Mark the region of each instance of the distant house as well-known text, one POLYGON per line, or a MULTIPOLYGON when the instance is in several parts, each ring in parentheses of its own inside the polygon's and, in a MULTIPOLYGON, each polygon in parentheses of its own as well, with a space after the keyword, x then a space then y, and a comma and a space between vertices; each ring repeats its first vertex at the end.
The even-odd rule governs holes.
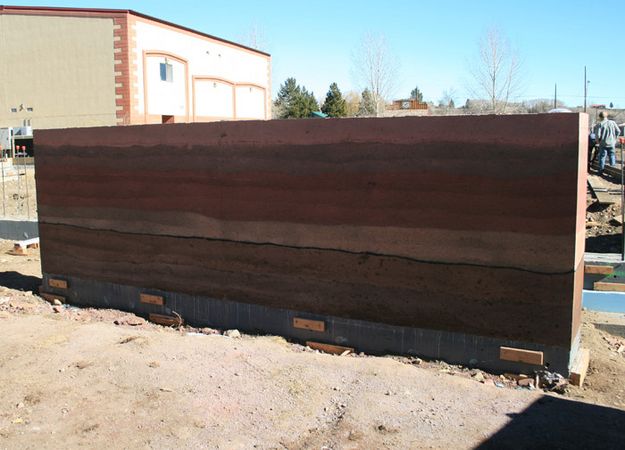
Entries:
POLYGON ((270 55, 226 40, 129 10, 0 6, 0 79, 3 87, 0 91, 0 127, 31 126, 35 129, 112 125, 254 119, 270 119, 270 55))
POLYGON ((420 102, 415 99, 401 99, 399 100, 395 100, 390 104, 386 105, 385 111, 381 114, 385 117, 410 116, 420 116, 429 115, 430 113, 428 104, 424 102, 420 102))
POLYGON ((395 100, 389 105, 387 107, 388 110, 428 110, 428 104, 424 102, 420 102, 415 99, 402 99, 400 100, 395 100))

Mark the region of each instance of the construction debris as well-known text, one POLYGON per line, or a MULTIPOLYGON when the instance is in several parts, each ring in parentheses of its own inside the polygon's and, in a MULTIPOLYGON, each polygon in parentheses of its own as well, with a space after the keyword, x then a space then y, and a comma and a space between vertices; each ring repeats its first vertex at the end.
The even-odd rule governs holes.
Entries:
POLYGON ((234 329, 232 329, 224 332, 224 335, 231 338, 241 338, 241 334, 238 330, 234 329))
POLYGON ((34 249, 39 248, 39 237, 31 239, 15 242, 13 249, 6 253, 16 256, 28 256, 28 249, 34 249))
POLYGON ((558 373, 545 370, 540 370, 535 372, 535 386, 539 388, 549 392, 564 393, 569 382, 563 376, 558 373))

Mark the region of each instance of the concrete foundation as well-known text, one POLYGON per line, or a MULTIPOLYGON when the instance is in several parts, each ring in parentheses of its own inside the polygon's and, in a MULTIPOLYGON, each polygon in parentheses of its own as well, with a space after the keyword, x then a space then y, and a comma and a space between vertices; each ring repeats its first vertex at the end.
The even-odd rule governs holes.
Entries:
POLYGON ((146 318, 152 313, 173 316, 177 314, 184 318, 186 323, 199 327, 207 326, 222 329, 234 328, 251 333, 280 335, 301 343, 316 341, 354 348, 358 352, 378 355, 391 354, 409 355, 484 368, 495 372, 530 373, 537 368, 533 365, 500 360, 500 347, 505 346, 543 352, 547 369, 561 373, 568 373, 570 353, 575 352, 579 344, 579 335, 573 342, 573 351, 567 347, 549 346, 527 342, 490 338, 474 335, 419 328, 395 326, 379 323, 263 306, 259 305, 163 291, 69 277, 62 278, 68 282, 68 289, 60 289, 50 286, 48 280, 63 277, 63 275, 46 274, 43 282, 47 292, 63 296, 70 304, 88 307, 112 308, 133 312, 146 318), (292 321, 299 318, 324 322, 324 332, 295 328, 292 321), (139 301, 140 295, 146 293, 163 297, 165 305, 144 304, 139 301))
POLYGON ((0 222, 0 239, 11 240, 24 240, 34 238, 39 236, 38 225, 38 221, 28 220, 22 220, 2 219, 0 222))

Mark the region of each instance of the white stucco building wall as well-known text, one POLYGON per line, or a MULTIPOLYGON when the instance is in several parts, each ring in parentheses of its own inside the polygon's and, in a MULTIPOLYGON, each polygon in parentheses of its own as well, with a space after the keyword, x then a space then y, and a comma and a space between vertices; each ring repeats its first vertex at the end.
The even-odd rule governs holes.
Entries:
POLYGON ((137 72, 133 113, 144 117, 146 123, 161 122, 164 116, 174 116, 176 121, 200 121, 246 119, 270 119, 270 56, 238 46, 139 18, 129 23, 135 40, 132 50, 137 72), (170 65, 171 79, 163 79, 161 65, 170 65))

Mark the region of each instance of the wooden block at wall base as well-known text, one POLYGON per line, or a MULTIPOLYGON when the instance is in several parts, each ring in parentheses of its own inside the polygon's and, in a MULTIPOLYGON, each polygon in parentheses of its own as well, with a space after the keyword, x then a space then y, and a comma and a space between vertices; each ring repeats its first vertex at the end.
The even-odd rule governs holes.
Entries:
POLYGON ((55 288, 62 289, 67 289, 68 287, 68 283, 66 280, 58 279, 52 279, 52 278, 48 280, 48 285, 55 288))
POLYGON ((575 386, 582 386, 586 376, 589 365, 589 349, 580 348, 577 353, 576 357, 572 365, 569 379, 571 384, 575 386))
POLYGON ((183 319, 178 316, 171 316, 151 313, 149 316, 149 321, 162 325, 167 326, 180 326, 184 323, 183 319))
POLYGON ((325 321, 312 320, 299 318, 293 318, 293 328, 305 329, 313 331, 324 332, 325 330, 325 321))
POLYGON ((584 272, 587 274, 592 274, 609 275, 613 274, 614 270, 613 266, 607 265, 585 265, 584 268, 584 272))
POLYGON ((354 353, 354 348, 330 344, 321 343, 312 341, 307 341, 306 344, 309 347, 313 349, 322 351, 328 353, 342 355, 348 353, 354 353))
POLYGON ((160 305, 164 305, 165 304, 164 297, 162 296, 141 293, 140 296, 140 302, 146 304, 160 305))
POLYGON ((625 283, 615 282, 610 282, 596 281, 593 286, 594 290, 599 291, 625 292, 625 283))
POLYGON ((544 357, 543 352, 539 351, 534 351, 530 350, 507 347, 502 346, 500 349, 500 359, 503 360, 508 361, 525 363, 535 365, 544 365, 544 357))

